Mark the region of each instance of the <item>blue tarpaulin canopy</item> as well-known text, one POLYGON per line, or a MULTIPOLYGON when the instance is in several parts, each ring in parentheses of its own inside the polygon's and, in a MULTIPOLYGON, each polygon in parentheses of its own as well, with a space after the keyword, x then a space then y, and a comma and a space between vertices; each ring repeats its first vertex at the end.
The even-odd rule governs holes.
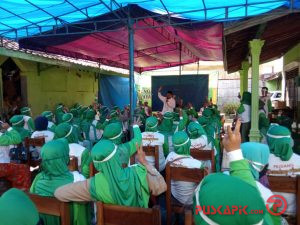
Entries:
MULTIPOLYGON (((84 0, 80 1, 76 0, 0 0, 0 36, 14 39, 18 39, 23 37, 27 37, 58 28, 63 27, 71 23, 82 21, 117 10, 130 4, 136 4, 141 7, 148 10, 164 16, 164 18, 178 17, 195 21, 222 21, 235 20, 270 12, 276 9, 292 10, 299 9, 300 5, 300 0, 232 0, 228 1, 214 0, 186 0, 182 1, 166 0, 84 0)), ((135 18, 136 21, 144 18, 135 18)))

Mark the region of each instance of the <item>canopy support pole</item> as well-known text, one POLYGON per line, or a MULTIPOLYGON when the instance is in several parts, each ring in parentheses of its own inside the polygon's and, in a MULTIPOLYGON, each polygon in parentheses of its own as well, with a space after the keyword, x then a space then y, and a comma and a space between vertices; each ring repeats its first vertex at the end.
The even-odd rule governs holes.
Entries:
POLYGON ((179 75, 183 74, 182 73, 182 44, 180 41, 179 46, 180 50, 179 59, 179 64, 180 62, 179 69, 179 75))
POLYGON ((129 17, 128 22, 128 34, 129 52, 129 82, 130 88, 129 87, 130 94, 129 92, 130 100, 130 121, 133 122, 134 108, 134 29, 133 27, 134 23, 133 19, 129 17))

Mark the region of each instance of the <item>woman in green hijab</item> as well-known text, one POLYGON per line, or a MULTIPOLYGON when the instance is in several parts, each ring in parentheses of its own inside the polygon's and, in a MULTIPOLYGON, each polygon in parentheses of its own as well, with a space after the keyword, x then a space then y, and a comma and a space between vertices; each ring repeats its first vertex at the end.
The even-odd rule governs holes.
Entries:
POLYGON ((72 113, 65 113, 62 118, 62 122, 65 123, 67 123, 71 125, 72 127, 72 131, 74 139, 75 137, 75 142, 73 143, 78 143, 83 141, 83 139, 81 135, 80 127, 78 125, 74 124, 74 117, 72 113))
POLYGON ((53 113, 50 111, 44 111, 41 115, 47 118, 48 120, 48 130, 53 132, 54 134, 56 126, 53 121, 53 113))
MULTIPOLYGON (((156 117, 151 116, 146 119, 145 130, 146 131, 142 133, 142 142, 143 146, 158 146, 159 156, 159 170, 160 172, 164 170, 165 168, 165 156, 167 156, 169 152, 168 139, 168 137, 158 132, 158 121, 156 117)), ((146 156, 146 159, 150 165, 155 166, 155 157, 153 156, 146 156)))
POLYGON ((108 140, 101 140, 93 147, 91 155, 93 160, 94 165, 97 171, 99 171, 95 176, 85 181, 74 184, 67 185, 58 189, 55 193, 55 197, 62 201, 101 201, 108 204, 147 208, 149 200, 149 190, 147 180, 146 178, 147 172, 146 168, 148 165, 145 159, 145 155, 142 149, 137 147, 138 156, 139 162, 143 165, 135 164, 134 166, 123 168, 120 159, 119 154, 117 154, 117 146, 108 140))
POLYGON ((18 189, 12 188, 3 194, 0 198, 0 221, 1 225, 41 225, 44 223, 40 219, 37 209, 33 202, 30 199, 24 192, 18 189))
POLYGON ((82 129, 85 139, 89 141, 93 144, 97 143, 101 138, 102 136, 103 131, 98 129, 97 128, 98 121, 94 119, 96 114, 94 110, 93 109, 89 109, 86 114, 85 118, 86 118, 82 123, 82 129))
POLYGON ((24 129, 24 120, 23 115, 17 115, 13 116, 10 120, 10 124, 11 123, 13 129, 14 129, 20 134, 22 141, 23 142, 27 136, 29 139, 31 136, 31 132, 28 130, 24 129))
POLYGON ((79 117, 78 109, 74 108, 73 107, 70 111, 70 112, 73 116, 73 117, 72 121, 74 126, 76 125, 80 130, 81 122, 81 121, 79 117))
POLYGON ((240 106, 237 111, 237 112, 242 124, 241 127, 242 143, 244 142, 248 142, 249 140, 249 134, 251 126, 251 93, 249 92, 244 92, 242 97, 240 106))
POLYGON ((22 109, 21 107, 21 111, 20 109, 22 116, 23 114, 24 122, 25 122, 24 125, 24 129, 31 131, 29 132, 34 132, 35 130, 35 125, 33 120, 32 117, 31 109, 28 107, 23 107, 22 109))
MULTIPOLYGON (((193 158, 190 154, 191 141, 186 132, 182 131, 174 133, 173 138, 174 152, 170 152, 166 159, 166 164, 170 162, 173 166, 191 168, 197 168, 210 167, 209 163, 202 161, 197 160, 193 158)), ((186 205, 192 205, 192 200, 195 189, 197 186, 197 184, 193 182, 177 181, 171 181, 171 193, 181 204, 186 205)))
MULTIPOLYGON (((276 176, 295 176, 300 175, 300 157, 298 154, 294 153, 292 148, 293 142, 289 129, 283 126, 277 125, 272 125, 267 133, 267 140, 271 153, 269 159, 269 174, 276 176)), ((287 209, 285 213, 295 215, 296 211, 296 198, 295 194, 289 193, 280 193, 287 201, 287 209)))
POLYGON ((133 129, 133 138, 129 141, 125 143, 122 143, 123 132, 121 124, 117 122, 118 123, 111 123, 106 126, 104 130, 103 137, 111 141, 116 145, 118 146, 118 150, 122 164, 127 165, 128 165, 131 156, 136 152, 136 148, 135 144, 137 143, 140 146, 142 142, 142 137, 141 132, 139 126, 140 121, 139 120, 135 121, 134 120, 133 129))
POLYGON ((207 136, 205 131, 203 127, 197 122, 190 122, 187 129, 187 133, 188 133, 191 140, 191 148, 202 149, 212 150, 211 146, 208 146, 207 136))
POLYGON ((89 150, 84 147, 76 142, 76 138, 74 133, 72 132, 73 128, 74 127, 67 123, 60 123, 56 128, 55 132, 55 136, 58 138, 64 138, 68 141, 69 149, 69 155, 71 156, 75 156, 78 160, 78 166, 80 170, 85 177, 89 177, 89 165, 91 161, 90 159, 89 161, 89 150))
POLYGON ((64 105, 61 104, 57 105, 55 112, 55 120, 57 125, 61 123, 62 122, 62 118, 64 114, 63 107, 63 106, 64 105))
POLYGON ((264 110, 264 102, 260 100, 259 101, 259 128, 261 136, 261 143, 266 144, 267 144, 266 135, 268 130, 270 126, 270 122, 268 118, 267 119, 266 114, 264 110))
MULTIPOLYGON (((68 168, 69 158, 69 147, 66 139, 59 139, 48 142, 44 145, 41 150, 41 155, 42 161, 41 165, 42 171, 35 177, 29 192, 43 196, 48 196, 53 197, 56 189, 61 186, 71 183, 86 180, 83 176, 76 171, 70 172, 68 168)), ((87 225, 89 217, 88 209, 85 205, 73 203, 73 211, 72 221, 72 225, 87 225)), ((59 217, 52 216, 41 214, 41 218, 42 217, 46 224, 53 225, 59 225, 60 223, 59 217)))
POLYGON ((214 115, 213 109, 209 108, 205 108, 203 112, 201 117, 198 118, 198 122, 204 129, 207 135, 208 146, 215 149, 216 153, 215 155, 216 165, 216 171, 220 171, 220 142, 217 134, 218 132, 218 124, 215 117, 214 119, 213 117, 213 113, 214 115))

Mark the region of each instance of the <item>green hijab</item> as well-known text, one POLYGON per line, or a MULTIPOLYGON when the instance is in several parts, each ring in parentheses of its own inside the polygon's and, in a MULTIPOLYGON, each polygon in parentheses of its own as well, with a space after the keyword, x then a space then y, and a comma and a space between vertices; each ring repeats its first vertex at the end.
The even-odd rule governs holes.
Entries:
POLYGON ((15 188, 11 188, 3 194, 0 198, 0 215, 1 225, 35 225, 38 223, 39 219, 39 214, 36 207, 32 201, 30 199, 24 192, 20 190, 15 188))
POLYGON ((174 116, 172 112, 167 112, 163 115, 163 119, 160 125, 159 126, 158 130, 163 133, 172 133, 173 129, 173 116, 174 116))
POLYGON ((81 119, 85 119, 86 112, 90 109, 86 106, 83 106, 79 111, 79 117, 80 115, 81 119))
POLYGON ((56 108, 55 113, 56 123, 58 124, 62 122, 62 118, 64 113, 63 110, 63 105, 59 104, 56 108))
POLYGON ((73 114, 71 113, 65 113, 62 117, 62 122, 71 123, 72 123, 73 118, 73 114))
POLYGON ((78 110, 76 108, 72 108, 70 111, 70 112, 73 116, 74 117, 78 117, 78 110))
POLYGON ((41 115, 47 118, 49 122, 50 120, 52 123, 53 119, 53 113, 50 111, 44 111, 41 115))
POLYGON ((190 138, 192 139, 196 139, 202 136, 203 135, 207 136, 206 135, 206 133, 202 126, 199 123, 195 122, 190 122, 188 126, 187 131, 189 135, 190 138))
POLYGON ((251 185, 236 177, 227 175, 220 173, 214 173, 205 177, 195 191, 195 195, 193 200, 194 218, 196 225, 205 225, 215 223, 225 225, 251 225, 256 224, 263 220, 266 212, 267 212, 264 202, 259 192, 256 187, 251 185), (205 215, 197 210, 201 206, 214 206, 216 209, 220 207, 221 214, 217 213, 205 215), (227 207, 232 211, 234 206, 242 206, 242 208, 247 207, 245 210, 248 214, 240 213, 237 211, 233 214, 223 215, 223 212, 226 212, 227 207), (263 214, 251 214, 251 210, 261 210, 263 214), (210 221, 210 223, 205 221, 210 221))
POLYGON ((292 141, 291 134, 288 128, 279 125, 277 126, 271 126, 267 133, 267 142, 269 146, 271 154, 272 153, 283 161, 287 161, 292 157, 293 151, 291 145, 292 141))
POLYGON ((10 122, 13 128, 20 134, 22 141, 24 141, 26 137, 30 137, 31 136, 31 132, 28 130, 24 129, 24 116, 22 115, 17 115, 13 116, 10 120, 10 122))
POLYGON ((31 116, 30 113, 31 113, 31 109, 28 107, 22 107, 24 108, 20 108, 22 109, 20 110, 22 115, 31 116))
POLYGON ((158 130, 158 121, 156 117, 150 116, 152 117, 147 118, 146 120, 145 127, 145 131, 150 132, 157 132, 158 130))
POLYGON ((73 127, 69 124, 65 122, 60 124, 55 128, 55 136, 58 138, 67 138, 65 139, 69 142, 67 143, 77 143, 77 138, 76 140, 75 133, 73 131, 73 127))
POLYGON ((113 109, 113 110, 110 111, 110 115, 111 119, 117 119, 118 117, 118 112, 117 111, 113 109))
POLYGON ((109 111, 108 107, 104 106, 103 105, 100 109, 100 121, 102 124, 105 120, 109 112, 109 111))
POLYGON ((202 114, 202 115, 208 119, 212 119, 210 118, 212 117, 214 112, 213 112, 212 108, 205 108, 202 114))
POLYGON ((251 105, 251 93, 249 92, 244 92, 241 100, 241 104, 251 105))
POLYGON ((73 174, 69 171, 68 167, 69 159, 69 147, 67 141, 64 139, 58 139, 49 142, 44 145, 41 149, 41 155, 42 161, 41 166, 42 170, 36 177, 30 189, 30 192, 35 193, 42 196, 53 196, 55 191, 57 188, 66 184, 72 183, 74 179, 73 174))
POLYGON ((85 117, 87 121, 92 122, 93 122, 93 121, 95 118, 96 113, 95 112, 93 109, 89 109, 86 113, 85 117))
POLYGON ((254 142, 248 142, 241 144, 242 154, 243 152, 243 157, 247 160, 248 160, 253 177, 254 175, 255 180, 259 180, 259 174, 269 162, 269 158, 270 152, 268 145, 263 144, 254 142))
POLYGON ((100 140, 93 148, 91 154, 95 168, 100 172, 91 178, 91 185, 90 189, 92 198, 98 200, 108 203, 127 206, 148 208, 149 192, 146 176, 148 171, 141 165, 135 165, 127 168, 123 168, 120 161, 119 154, 117 154, 117 146, 108 140, 100 140), (112 202, 105 202, 105 195, 111 195, 112 202), (108 184, 108 186, 104 189, 103 184, 108 184))
POLYGON ((106 139, 111 140, 114 144, 118 145, 122 143, 123 134, 122 127, 120 123, 111 123, 106 126, 105 127, 103 133, 103 137, 106 139))
POLYGON ((186 132, 184 131, 178 131, 173 135, 172 140, 174 148, 174 150, 177 154, 184 155, 190 155, 190 150, 191 142, 186 132))
POLYGON ((212 126, 214 125, 211 125, 210 121, 207 117, 203 116, 202 116, 198 118, 198 122, 204 129, 207 135, 208 144, 212 143, 214 146, 213 142, 214 144, 214 140, 215 128, 212 126))

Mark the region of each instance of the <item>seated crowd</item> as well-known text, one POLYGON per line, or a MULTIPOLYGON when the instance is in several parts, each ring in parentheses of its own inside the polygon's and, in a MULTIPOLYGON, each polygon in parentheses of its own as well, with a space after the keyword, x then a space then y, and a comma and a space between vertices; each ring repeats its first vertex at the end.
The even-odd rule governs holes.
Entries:
MULTIPOLYGON (((280 209, 273 207, 267 211, 267 199, 274 194, 270 189, 268 176, 293 176, 300 173, 300 156, 292 152, 293 142, 290 130, 278 124, 270 124, 266 115, 260 115, 261 143, 248 142, 249 128, 249 113, 251 94, 246 92, 242 95, 241 106, 238 111, 240 117, 237 121, 233 130, 229 126, 224 135, 222 119, 216 105, 207 102, 198 114, 190 103, 185 108, 179 106, 170 111, 167 103, 163 113, 152 114, 148 108, 140 106, 134 111, 134 120, 131 122, 129 106, 122 110, 118 107, 109 108, 98 104, 88 107, 75 104, 70 110, 62 104, 58 104, 54 113, 50 111, 43 112, 33 120, 29 107, 22 108, 21 115, 12 116, 9 123, 1 124, 2 131, 0 138, 0 178, 9 181, 12 188, 0 196, 0 224, 7 225, 11 224, 26 225, 48 224, 60 225, 59 217, 38 213, 35 206, 26 195, 26 191, 41 196, 54 197, 63 202, 70 202, 70 224, 79 225, 95 224, 96 218, 94 201, 100 201, 107 204, 146 208, 159 204, 162 211, 165 206, 160 200, 165 198, 166 185, 165 180, 167 166, 205 170, 205 175, 200 183, 187 181, 171 180, 170 188, 172 201, 188 209, 192 209, 194 224, 224 224, 228 225, 243 224, 286 224, 284 217, 274 214, 280 209), (236 213, 229 216, 216 213, 207 214, 202 209, 206 206, 223 207, 229 206, 229 212, 236 206, 247 206, 246 213, 236 213), (25 140, 43 138, 45 144, 40 147, 32 146, 24 151, 25 140), (196 158, 190 153, 194 151, 212 151, 213 160, 196 158), (28 154, 26 161, 11 158, 12 150, 28 154), (158 151, 157 155, 146 154, 143 149, 152 147, 158 151), (77 170, 71 169, 69 164, 72 157, 76 158, 77 170), (250 210, 262 210, 262 214, 251 214, 250 210), (33 168, 32 161, 38 166, 33 168)), ((286 212, 290 217, 296 214, 296 194, 280 193, 286 198, 288 205, 286 212)), ((160 100, 168 102, 165 98, 160 94, 160 100)))

